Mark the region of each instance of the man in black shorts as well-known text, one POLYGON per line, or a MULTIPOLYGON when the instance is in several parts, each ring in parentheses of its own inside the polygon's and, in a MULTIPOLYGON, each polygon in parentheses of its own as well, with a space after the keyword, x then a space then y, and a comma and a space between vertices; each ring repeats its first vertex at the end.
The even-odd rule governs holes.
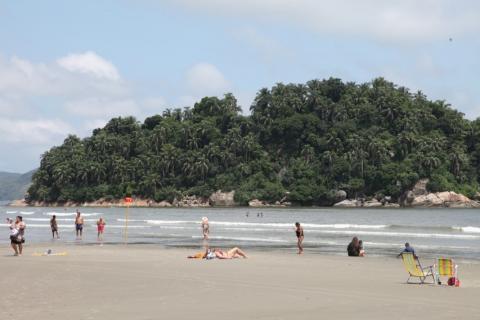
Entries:
POLYGON ((81 214, 77 209, 77 214, 75 220, 76 237, 81 239, 83 235, 83 230, 84 220, 82 216, 81 218, 81 214))

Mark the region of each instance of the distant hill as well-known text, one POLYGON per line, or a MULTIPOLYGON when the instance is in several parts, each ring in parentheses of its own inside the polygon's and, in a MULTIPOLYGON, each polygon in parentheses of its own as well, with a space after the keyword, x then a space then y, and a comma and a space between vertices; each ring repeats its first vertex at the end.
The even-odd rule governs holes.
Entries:
POLYGON ((0 201, 4 201, 18 199, 22 199, 31 183, 32 176, 35 170, 33 170, 23 174, 6 172, 0 172, 0 201))

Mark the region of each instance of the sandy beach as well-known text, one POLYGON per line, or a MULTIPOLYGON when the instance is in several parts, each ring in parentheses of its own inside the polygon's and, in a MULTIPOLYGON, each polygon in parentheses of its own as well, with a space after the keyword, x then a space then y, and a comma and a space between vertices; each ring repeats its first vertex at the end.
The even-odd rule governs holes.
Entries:
POLYGON ((161 246, 139 245, 85 246, 55 245, 29 245, 22 257, 13 257, 7 245, 1 247, 0 265, 2 296, 0 303, 0 319, 59 319, 65 317, 72 319, 260 319, 317 319, 322 318, 345 319, 407 319, 411 318, 432 319, 473 319, 480 314, 478 299, 480 295, 480 263, 464 263, 460 265, 460 278, 463 285, 459 288, 430 285, 405 285, 407 275, 399 259, 387 258, 353 258, 313 254, 300 256, 293 253, 269 252, 250 252, 249 259, 223 260, 191 260, 184 258, 195 251, 183 249, 165 249, 161 246), (31 253, 44 251, 50 247, 56 252, 68 251, 68 256, 35 257, 31 253))

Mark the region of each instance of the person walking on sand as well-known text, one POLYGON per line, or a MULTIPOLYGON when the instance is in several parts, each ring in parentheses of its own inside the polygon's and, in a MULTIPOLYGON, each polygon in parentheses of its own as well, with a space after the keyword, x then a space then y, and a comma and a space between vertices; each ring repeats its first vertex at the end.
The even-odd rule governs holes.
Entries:
POLYGON ((75 220, 76 235, 77 239, 81 239, 83 235, 83 230, 84 220, 79 211, 78 209, 77 212, 75 220))
POLYGON ((105 220, 101 217, 97 222, 97 237, 98 241, 103 241, 103 237, 105 226, 106 225, 105 220))
POLYGON ((295 223, 296 231, 297 242, 298 250, 299 248, 298 254, 303 254, 303 247, 304 233, 303 228, 298 221, 295 223))
POLYGON ((15 222, 11 221, 13 220, 8 220, 11 224, 10 228, 11 232, 10 238, 11 242, 11 246, 14 251, 14 256, 18 256, 22 255, 23 249, 23 243, 25 243, 24 233, 25 231, 26 226, 23 220, 22 216, 17 216, 15 222))
POLYGON ((203 217, 202 220, 202 228, 203 238, 204 240, 208 240, 209 238, 209 222, 207 217, 203 217))
POLYGON ((58 228, 56 217, 56 215, 53 215, 50 221, 50 223, 52 234, 52 238, 55 239, 55 235, 56 233, 56 238, 59 239, 58 228))

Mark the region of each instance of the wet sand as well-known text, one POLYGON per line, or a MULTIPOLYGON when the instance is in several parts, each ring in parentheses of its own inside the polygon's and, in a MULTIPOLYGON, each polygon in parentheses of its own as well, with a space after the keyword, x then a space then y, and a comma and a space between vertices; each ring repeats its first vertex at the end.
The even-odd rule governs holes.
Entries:
POLYGON ((8 246, 2 245, 0 249, 0 284, 2 295, 0 302, 0 319, 70 319, 247 319, 453 319, 474 319, 480 315, 480 263, 462 263, 459 267, 461 288, 432 285, 405 285, 407 275, 400 259, 371 257, 361 258, 306 254, 300 257, 294 253, 268 252, 250 252, 249 259, 221 260, 190 260, 185 257, 196 250, 168 249, 153 245, 122 245, 88 246, 63 245, 53 246, 55 252, 68 251, 68 256, 34 257, 31 253, 44 251, 52 245, 27 246, 23 257, 12 257, 8 246))

